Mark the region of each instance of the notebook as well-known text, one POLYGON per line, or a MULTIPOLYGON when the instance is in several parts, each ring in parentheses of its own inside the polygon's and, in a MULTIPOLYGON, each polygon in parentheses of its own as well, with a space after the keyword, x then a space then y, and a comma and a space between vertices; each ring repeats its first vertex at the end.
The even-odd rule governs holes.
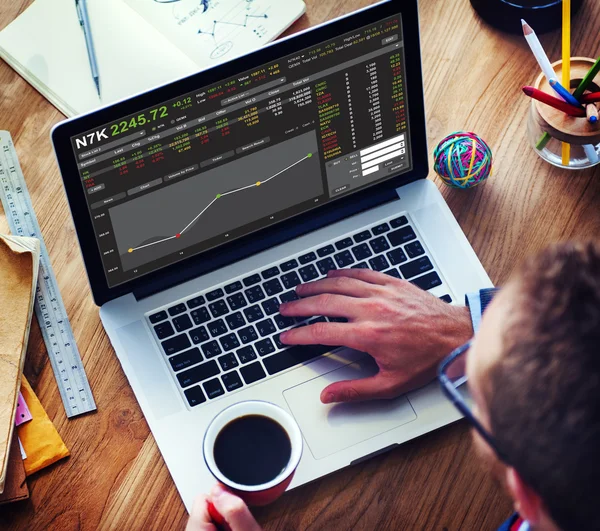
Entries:
POLYGON ((0 494, 3 491, 9 459, 9 452, 15 424, 15 416, 23 366, 29 335, 33 309, 34 298, 39 268, 40 245, 38 239, 7 236, 0 236, 0 319, 0 494))
POLYGON ((69 117, 84 113, 215 65, 256 49, 277 37, 306 11, 302 0, 87 0, 88 8, 101 83, 101 99, 92 79, 83 31, 79 23, 74 0, 35 0, 27 10, 0 32, 0 56, 62 112, 69 117))

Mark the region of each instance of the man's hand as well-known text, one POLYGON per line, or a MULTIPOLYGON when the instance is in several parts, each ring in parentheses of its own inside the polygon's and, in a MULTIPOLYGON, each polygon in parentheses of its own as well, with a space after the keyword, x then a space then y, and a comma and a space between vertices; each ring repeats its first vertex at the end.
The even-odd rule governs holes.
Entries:
POLYGON ((208 509, 209 502, 211 502, 227 523, 232 531, 261 531, 260 527, 253 517, 245 503, 238 497, 229 492, 222 485, 215 485, 212 490, 209 496, 200 495, 195 499, 191 514, 186 527, 186 531, 217 531, 219 529, 211 519, 208 509))
POLYGON ((281 335, 281 342, 292 345, 317 344, 332 346, 344 346, 369 353, 378 364, 379 372, 375 376, 363 379, 333 383, 321 392, 321 402, 328 403, 387 398, 392 398, 428 383, 433 379, 439 362, 456 347, 469 340, 473 332, 468 308, 451 306, 408 282, 366 269, 331 270, 325 279, 297 286, 296 292, 303 299, 280 305, 280 313, 285 316, 317 316, 342 317, 348 319, 348 323, 319 323, 291 330, 281 335))

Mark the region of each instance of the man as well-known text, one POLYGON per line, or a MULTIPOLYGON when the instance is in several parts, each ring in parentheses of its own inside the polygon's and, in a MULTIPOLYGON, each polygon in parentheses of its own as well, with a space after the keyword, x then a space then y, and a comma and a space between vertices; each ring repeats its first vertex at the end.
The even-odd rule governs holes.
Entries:
MULTIPOLYGON (((349 322, 316 325, 289 332, 283 340, 291 344, 343 344, 371 353, 381 369, 378 375, 364 380, 334 383, 323 391, 321 399, 326 402, 392 397, 430 381, 443 355, 477 333, 472 343, 458 349, 441 364, 440 382, 474 428, 474 444, 479 455, 512 498, 516 513, 501 529, 551 531, 600 530, 600 514, 598 510, 600 467, 600 245, 557 244, 528 262, 495 297, 478 328, 480 306, 486 307, 486 297, 469 299, 473 321, 467 308, 450 307, 408 284, 367 270, 333 271, 327 279, 297 287, 303 299, 281 307, 283 315, 326 315, 349 318, 349 322), (474 406, 471 410, 455 390, 465 379, 465 370, 474 406)), ((245 504, 218 485, 208 496, 234 531, 256 531, 260 529, 245 504)), ((188 524, 188 531, 214 531, 207 512, 207 497, 198 497, 188 524)))

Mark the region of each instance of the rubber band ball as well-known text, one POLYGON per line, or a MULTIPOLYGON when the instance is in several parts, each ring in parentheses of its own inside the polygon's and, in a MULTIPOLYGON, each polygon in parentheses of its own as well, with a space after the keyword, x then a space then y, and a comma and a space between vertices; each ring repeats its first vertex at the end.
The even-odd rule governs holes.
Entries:
POLYGON ((454 132, 440 142, 434 152, 434 170, 446 185, 455 188, 466 189, 474 187, 482 183, 493 173, 493 157, 491 149, 484 140, 474 133, 470 132, 454 132))

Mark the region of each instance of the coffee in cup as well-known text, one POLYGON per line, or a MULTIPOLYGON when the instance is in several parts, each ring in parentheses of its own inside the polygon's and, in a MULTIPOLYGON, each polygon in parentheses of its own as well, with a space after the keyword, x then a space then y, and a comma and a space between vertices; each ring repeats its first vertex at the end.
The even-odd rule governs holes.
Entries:
POLYGON ((277 405, 261 401, 246 401, 233 405, 219 413, 208 427, 204 440, 203 449, 206 464, 215 478, 250 505, 265 505, 274 501, 282 494, 290 484, 301 458, 303 441, 299 427, 291 415, 277 405))

